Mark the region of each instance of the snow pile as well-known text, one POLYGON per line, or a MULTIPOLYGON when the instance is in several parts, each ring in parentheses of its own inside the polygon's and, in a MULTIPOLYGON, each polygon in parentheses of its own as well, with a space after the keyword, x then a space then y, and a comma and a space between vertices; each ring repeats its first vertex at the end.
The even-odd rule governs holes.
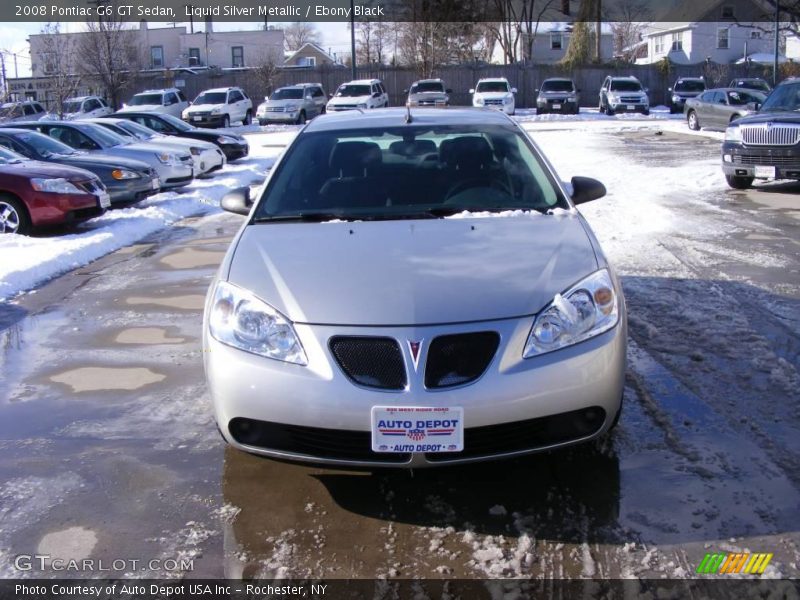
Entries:
POLYGON ((160 193, 128 208, 112 210, 79 226, 74 233, 56 236, 46 233, 41 237, 29 237, 17 235, 0 235, 0 255, 6 259, 0 262, 0 300, 12 297, 62 273, 87 264, 109 253, 138 241, 187 217, 218 212, 220 198, 232 189, 261 183, 282 149, 279 144, 262 147, 263 136, 250 136, 251 154, 248 158, 227 165, 211 179, 197 179, 185 188, 185 193, 169 192, 160 193))

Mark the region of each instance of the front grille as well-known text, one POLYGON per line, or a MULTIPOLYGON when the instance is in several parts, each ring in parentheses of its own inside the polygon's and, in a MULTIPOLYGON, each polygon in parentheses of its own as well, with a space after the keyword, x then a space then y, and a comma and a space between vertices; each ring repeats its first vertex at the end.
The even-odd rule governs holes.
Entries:
POLYGON ((800 167, 800 155, 795 156, 787 155, 784 156, 776 155, 766 152, 760 152, 758 153, 749 153, 745 155, 734 155, 733 160, 734 164, 749 165, 788 167, 800 167))
POLYGON ((211 116, 211 112, 193 112, 188 115, 192 118, 197 117, 203 118, 207 118, 211 116))
POLYGON ((342 370, 355 383, 368 387, 391 390, 401 390, 405 388, 407 383, 405 366, 401 350, 396 340, 385 337, 340 337, 331 338, 329 343, 331 351, 342 370))
POLYGON ((592 435, 599 431, 605 421, 606 413, 602 407, 592 407, 565 413, 522 421, 464 429, 464 451, 456 453, 427 453, 426 458, 432 462, 445 462, 449 460, 487 456, 537 449, 584 438, 592 435))
POLYGON ((90 194, 98 194, 104 192, 106 188, 99 180, 89 180, 82 182, 76 182, 76 186, 90 194))
POLYGON ((275 113, 280 112, 280 113, 285 112, 285 107, 283 106, 273 106, 271 107, 265 107, 264 111, 267 112, 271 112, 275 113))
POLYGON ((761 145, 788 146, 797 144, 800 140, 800 126, 794 125, 775 123, 765 123, 767 124, 747 125, 740 125, 743 143, 750 145, 761 145))
POLYGON ((484 104, 488 106, 502 106, 505 102, 501 99, 488 99, 484 101, 484 104))
POLYGON ((494 332, 477 332, 471 333, 440 336, 434 339, 429 347, 425 375, 425 386, 430 389, 451 387, 466 384, 479 378, 490 364, 499 344, 499 335, 494 332))
POLYGON ((357 108, 357 104, 340 104, 338 105, 332 106, 327 109, 330 110, 337 111, 344 110, 352 110, 357 108))
POLYGON ((233 418, 228 425, 231 434, 238 443, 261 448, 320 458, 391 463, 405 463, 411 458, 409 453, 376 453, 371 450, 371 433, 367 431, 338 430, 274 423, 242 418, 233 418))
POLYGON ((620 98, 620 102, 626 104, 640 104, 643 102, 642 101, 641 97, 636 96, 624 97, 624 96, 620 98))

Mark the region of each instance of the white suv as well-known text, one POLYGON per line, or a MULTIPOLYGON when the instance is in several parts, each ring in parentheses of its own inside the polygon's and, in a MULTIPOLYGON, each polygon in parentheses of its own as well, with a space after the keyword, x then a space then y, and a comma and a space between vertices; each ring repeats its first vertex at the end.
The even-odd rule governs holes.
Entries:
POLYGON ((381 81, 377 79, 351 81, 340 85, 327 105, 327 111, 341 111, 357 109, 371 109, 389 106, 388 95, 381 81))
POLYGON ((113 111, 103 99, 97 96, 83 96, 79 97, 68 98, 64 101, 62 106, 63 116, 64 120, 71 120, 89 118, 95 118, 110 115, 113 111))
POLYGON ((252 102, 245 92, 239 87, 226 87, 206 90, 200 93, 191 105, 182 112, 181 119, 196 126, 228 127, 231 123, 240 121, 245 125, 249 125, 252 121, 253 108, 252 102))
POLYGON ((154 112, 174 115, 172 116, 180 117, 183 110, 189 106, 189 103, 182 91, 176 88, 147 90, 133 96, 118 112, 154 112))
POLYGON ((485 78, 479 80, 475 88, 468 91, 472 96, 472 104, 476 107, 488 107, 497 109, 502 111, 509 115, 515 115, 515 99, 514 94, 517 94, 517 89, 510 86, 509 81, 505 78, 485 78))

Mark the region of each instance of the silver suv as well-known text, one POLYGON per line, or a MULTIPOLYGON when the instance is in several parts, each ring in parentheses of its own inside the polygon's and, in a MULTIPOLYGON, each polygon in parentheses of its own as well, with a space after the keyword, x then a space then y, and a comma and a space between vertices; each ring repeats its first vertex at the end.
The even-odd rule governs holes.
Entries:
POLYGON ((34 121, 46 118, 48 114, 39 102, 32 100, 11 102, 0 104, 0 122, 29 121, 34 121))
POLYGON ((321 83, 301 83, 295 85, 279 88, 261 104, 257 108, 256 116, 260 125, 264 125, 270 122, 291 122, 300 124, 304 123, 309 119, 326 112, 327 97, 321 83))
POLYGON ((617 77, 607 76, 600 90, 599 97, 599 111, 612 116, 616 112, 639 112, 645 115, 649 115, 650 109, 647 91, 636 77, 631 76, 617 77))
POLYGON ((408 94, 406 105, 410 107, 417 106, 430 106, 443 107, 449 105, 449 95, 453 91, 445 88, 444 82, 440 79, 427 79, 425 80, 415 81, 408 90, 403 91, 408 94))

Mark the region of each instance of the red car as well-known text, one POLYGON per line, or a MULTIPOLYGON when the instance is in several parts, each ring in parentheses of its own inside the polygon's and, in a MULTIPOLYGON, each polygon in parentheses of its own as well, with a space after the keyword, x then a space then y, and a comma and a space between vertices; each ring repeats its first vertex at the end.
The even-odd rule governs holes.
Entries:
POLYGON ((4 148, 0 148, 0 233, 11 233, 28 234, 33 228, 81 221, 102 214, 111 203, 105 187, 97 176, 90 172, 82 169, 29 160, 4 148))

